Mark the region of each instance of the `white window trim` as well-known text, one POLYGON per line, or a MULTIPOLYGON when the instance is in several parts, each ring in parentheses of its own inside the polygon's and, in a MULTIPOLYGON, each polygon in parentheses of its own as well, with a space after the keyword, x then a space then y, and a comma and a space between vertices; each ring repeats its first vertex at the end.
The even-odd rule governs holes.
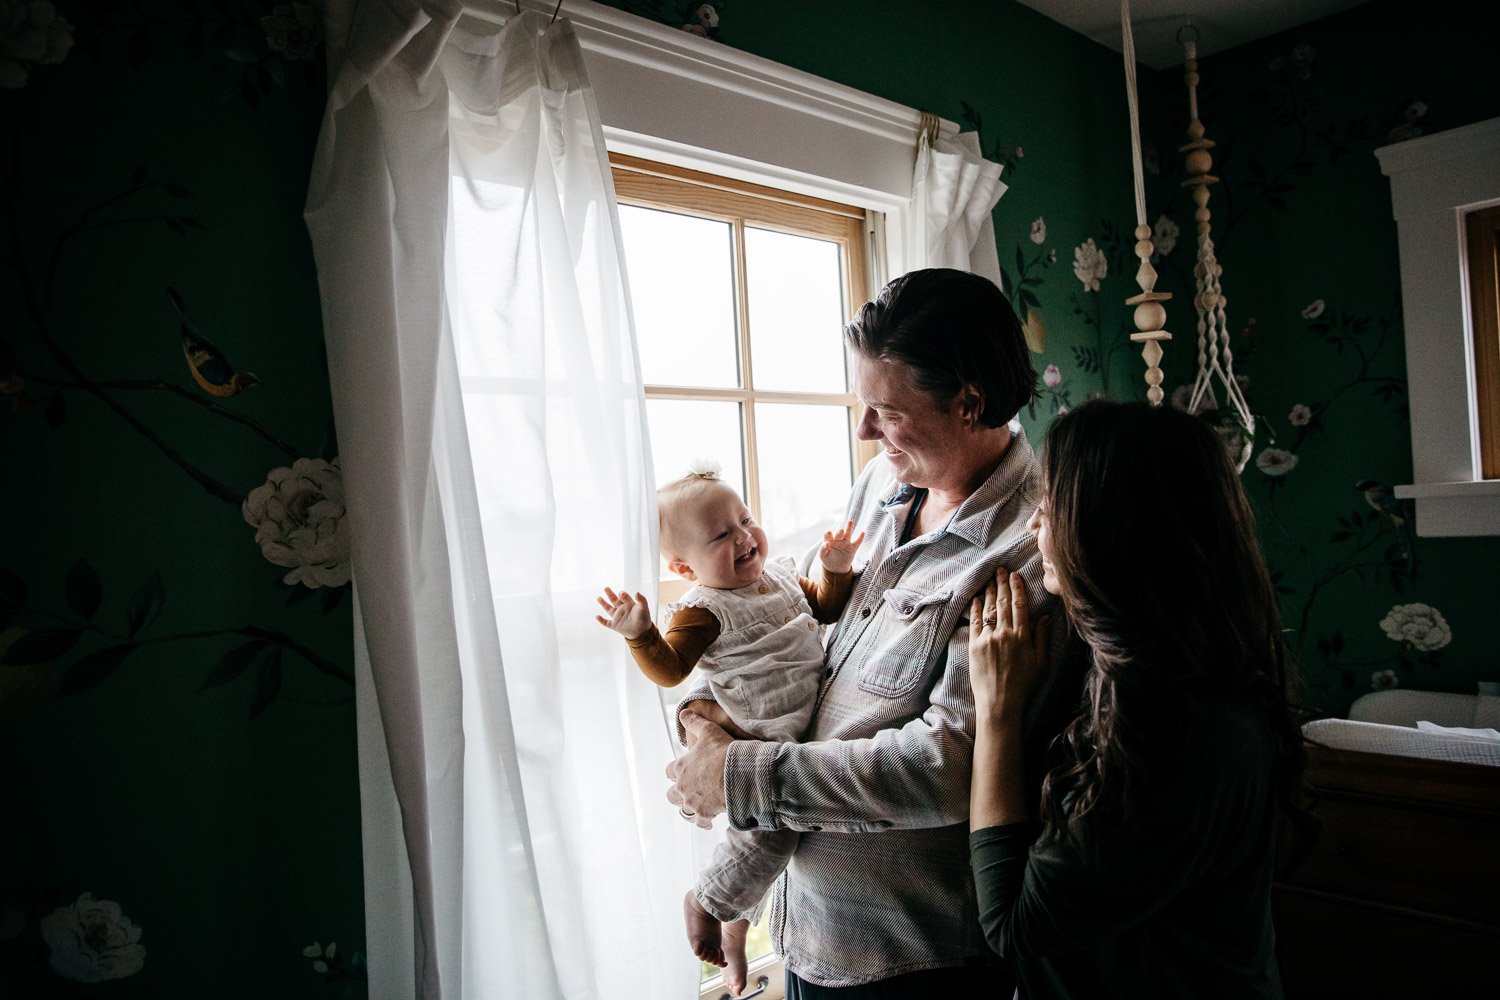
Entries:
MULTIPOLYGON (((905 230, 911 223, 911 194, 920 111, 913 109, 681 30, 587 0, 565 0, 562 13, 571 21, 584 51, 607 144, 611 150, 869 209, 871 288, 917 264, 905 261, 905 230)), ((469 0, 466 14, 500 24, 515 13, 509 0, 469 0)), ((959 132, 958 124, 939 118, 938 136, 947 140, 959 132)))
POLYGON ((1383 173, 1391 178, 1393 211, 1398 231, 1415 483, 1396 486, 1396 496, 1416 499, 1418 533, 1424 536, 1500 535, 1500 480, 1484 480, 1480 460, 1476 379, 1463 216, 1466 212, 1500 202, 1500 117, 1375 150, 1383 173))

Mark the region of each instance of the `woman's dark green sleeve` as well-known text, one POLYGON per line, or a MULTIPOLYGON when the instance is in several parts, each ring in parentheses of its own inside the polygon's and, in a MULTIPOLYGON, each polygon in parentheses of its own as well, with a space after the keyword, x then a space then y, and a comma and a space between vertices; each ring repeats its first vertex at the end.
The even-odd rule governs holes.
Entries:
POLYGON ((1029 855, 1030 847, 1040 829, 1037 823, 1025 822, 981 829, 970 834, 971 865, 976 887, 979 917, 987 942, 996 953, 1008 959, 1013 957, 1009 949, 1012 938, 1010 923, 1014 901, 1019 897, 1029 855))

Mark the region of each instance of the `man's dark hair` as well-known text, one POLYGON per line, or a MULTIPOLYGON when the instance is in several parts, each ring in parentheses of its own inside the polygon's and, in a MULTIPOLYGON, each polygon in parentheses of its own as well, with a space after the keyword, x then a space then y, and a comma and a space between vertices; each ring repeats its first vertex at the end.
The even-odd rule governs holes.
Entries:
POLYGON ((847 346, 868 359, 896 361, 905 367, 914 387, 929 394, 938 407, 946 406, 967 384, 976 386, 984 399, 979 421, 988 428, 1002 426, 1037 395, 1036 375, 1020 325, 1009 301, 995 284, 982 276, 952 269, 926 269, 908 273, 889 282, 872 302, 866 303, 844 330, 847 346))

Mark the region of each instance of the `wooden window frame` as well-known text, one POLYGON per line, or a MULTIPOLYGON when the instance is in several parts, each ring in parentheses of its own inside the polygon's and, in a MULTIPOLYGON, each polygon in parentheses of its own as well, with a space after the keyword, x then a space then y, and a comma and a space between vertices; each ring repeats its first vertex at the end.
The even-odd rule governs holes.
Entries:
POLYGON ((1467 259, 1474 366, 1474 383, 1479 445, 1479 461, 1483 479, 1500 479, 1500 204, 1467 213, 1464 220, 1467 240, 1467 259))
POLYGON ((617 201, 622 204, 674 212, 725 222, 732 228, 740 386, 734 388, 646 385, 646 399, 733 401, 741 406, 744 436, 745 487, 752 516, 762 518, 755 403, 784 403, 844 406, 849 414, 851 477, 855 478, 876 451, 874 443, 859 440, 856 432, 862 407, 852 390, 840 393, 768 390, 755 388, 746 273, 745 236, 746 226, 839 243, 841 276, 845 297, 845 316, 852 316, 870 297, 869 250, 867 244, 866 211, 858 207, 618 153, 610 154, 617 201))

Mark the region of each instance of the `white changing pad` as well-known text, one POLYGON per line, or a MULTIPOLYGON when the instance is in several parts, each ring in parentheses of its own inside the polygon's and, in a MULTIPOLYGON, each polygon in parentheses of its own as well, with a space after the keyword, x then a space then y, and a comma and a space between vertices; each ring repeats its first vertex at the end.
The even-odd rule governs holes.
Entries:
POLYGON ((1312 743, 1337 749, 1494 766, 1500 766, 1500 742, 1423 731, 1405 726, 1383 724, 1341 719, 1326 719, 1309 722, 1303 726, 1304 736, 1312 743))
POLYGON ((1500 696, 1489 694, 1476 695, 1403 689, 1399 688, 1367 694, 1357 699, 1349 709, 1348 718, 1355 721, 1412 727, 1423 721, 1446 727, 1485 728, 1500 728, 1500 696))

